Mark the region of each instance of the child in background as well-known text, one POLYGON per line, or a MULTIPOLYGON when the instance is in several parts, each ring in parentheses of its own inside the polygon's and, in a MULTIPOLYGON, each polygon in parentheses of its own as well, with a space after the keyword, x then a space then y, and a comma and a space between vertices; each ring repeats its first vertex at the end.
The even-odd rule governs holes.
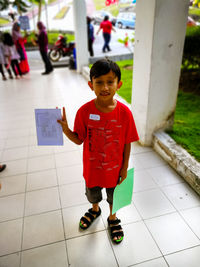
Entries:
POLYGON ((10 80, 11 79, 13 79, 13 77, 7 61, 7 58, 6 60, 4 53, 5 55, 5 50, 3 42, 3 34, 4 33, 0 32, 0 71, 2 75, 2 79, 4 80, 8 80, 7 79, 4 72, 4 66, 5 66, 8 72, 10 80))
POLYGON ((116 217, 116 213, 112 214, 113 193, 116 185, 121 183, 126 179, 131 146, 131 142, 137 141, 139 139, 132 114, 128 107, 114 99, 115 92, 122 86, 120 67, 111 60, 105 59, 95 62, 90 71, 90 80, 88 84, 92 91, 94 91, 96 98, 83 105, 77 112, 74 125, 74 131, 69 129, 64 108, 63 113, 62 120, 58 120, 62 127, 64 134, 73 142, 79 145, 83 143, 83 174, 86 184, 86 194, 88 201, 92 204, 92 208, 88 210, 80 220, 80 228, 84 230, 88 228, 91 224, 101 213, 99 203, 102 199, 101 189, 106 187, 107 199, 110 209, 110 213, 107 220, 111 235, 111 240, 118 245, 122 241, 124 234, 120 223, 121 221, 116 217))
POLYGON ((8 61, 9 66, 10 64, 15 75, 16 79, 19 78, 19 74, 22 78, 22 73, 20 69, 18 59, 19 61, 20 57, 13 42, 11 34, 6 32, 3 36, 3 40, 5 51, 5 55, 8 61))

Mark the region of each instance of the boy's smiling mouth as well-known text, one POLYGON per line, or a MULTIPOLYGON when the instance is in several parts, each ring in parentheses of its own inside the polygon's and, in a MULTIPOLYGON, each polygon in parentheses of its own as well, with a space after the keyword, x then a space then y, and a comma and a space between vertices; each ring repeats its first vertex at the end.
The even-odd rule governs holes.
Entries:
POLYGON ((107 96, 111 94, 108 92, 101 92, 100 95, 103 96, 107 96))

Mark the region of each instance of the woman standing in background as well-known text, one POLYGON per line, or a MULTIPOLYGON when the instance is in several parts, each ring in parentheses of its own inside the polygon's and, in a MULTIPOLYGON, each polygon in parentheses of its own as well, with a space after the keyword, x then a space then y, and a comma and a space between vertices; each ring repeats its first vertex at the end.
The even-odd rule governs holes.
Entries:
POLYGON ((42 75, 46 75, 51 73, 53 71, 53 67, 48 56, 48 38, 45 26, 44 25, 40 20, 37 24, 37 25, 39 32, 37 41, 36 41, 39 47, 40 53, 43 61, 45 65, 45 70, 42 74, 42 75))
POLYGON ((19 64, 22 74, 25 74, 29 72, 29 66, 27 58, 27 56, 24 44, 27 42, 26 38, 22 37, 21 33, 20 32, 20 24, 17 22, 16 21, 13 25, 12 31, 12 35, 13 41, 20 56, 20 64, 19 64))

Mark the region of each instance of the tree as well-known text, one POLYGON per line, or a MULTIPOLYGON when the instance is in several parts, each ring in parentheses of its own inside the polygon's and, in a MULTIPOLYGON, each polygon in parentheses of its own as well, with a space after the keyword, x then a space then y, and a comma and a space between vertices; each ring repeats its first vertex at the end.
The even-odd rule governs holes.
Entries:
POLYGON ((198 6, 200 9, 200 0, 193 0, 193 6, 198 6))
POLYGON ((27 8, 30 7, 22 0, 15 0, 12 4, 13 6, 17 6, 18 13, 21 15, 23 12, 27 12, 27 8))
POLYGON ((44 4, 44 0, 29 0, 29 2, 34 3, 36 3, 38 6, 38 20, 39 22, 41 18, 42 6, 43 2, 44 4))
POLYGON ((16 0, 12 1, 8 0, 0 0, 0 9, 1 11, 9 8, 9 4, 10 5, 14 6, 12 7, 16 6, 19 14, 22 14, 23 12, 27 12, 27 8, 30 7, 22 0, 16 0))
POLYGON ((7 9, 9 6, 9 0, 0 0, 0 11, 7 9))

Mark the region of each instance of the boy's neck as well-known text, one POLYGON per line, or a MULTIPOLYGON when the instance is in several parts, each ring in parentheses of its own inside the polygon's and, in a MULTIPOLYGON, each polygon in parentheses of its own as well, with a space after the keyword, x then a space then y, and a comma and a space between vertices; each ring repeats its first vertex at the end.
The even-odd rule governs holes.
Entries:
POLYGON ((107 102, 103 102, 99 100, 96 97, 95 101, 95 105, 98 110, 104 113, 108 113, 114 110, 117 104, 117 101, 114 99, 110 100, 112 101, 107 102))

